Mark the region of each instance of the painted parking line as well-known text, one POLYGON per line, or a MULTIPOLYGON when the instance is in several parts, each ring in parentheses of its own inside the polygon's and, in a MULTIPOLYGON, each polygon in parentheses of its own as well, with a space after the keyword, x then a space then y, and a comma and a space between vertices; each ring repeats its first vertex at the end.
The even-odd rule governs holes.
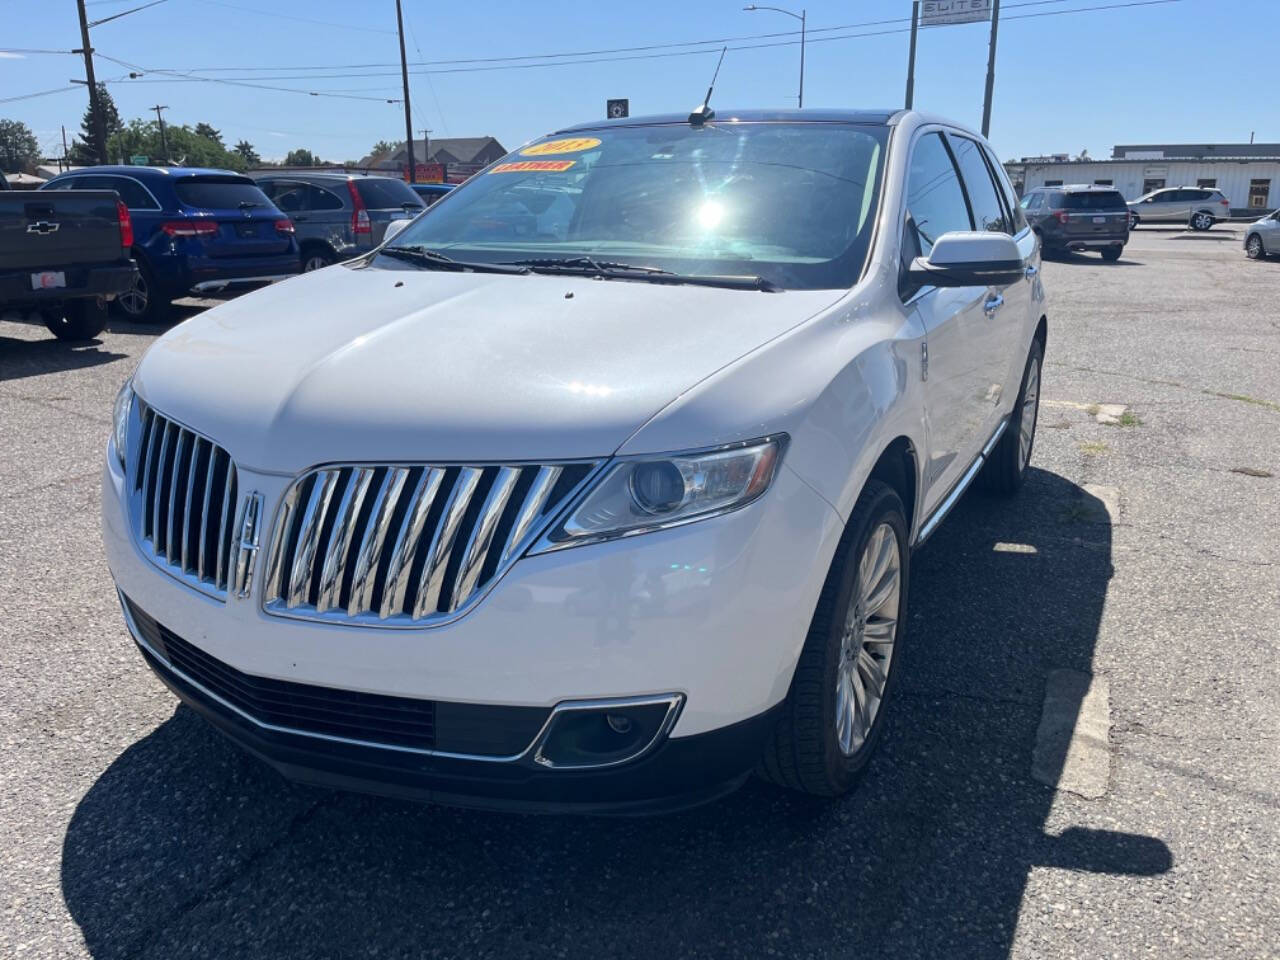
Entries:
POLYGON ((1101 798, 1106 792, 1110 775, 1109 714, 1109 685, 1106 678, 1071 670, 1053 670, 1047 676, 1042 717, 1037 733, 1031 769, 1033 778, 1060 791, 1067 791, 1088 799, 1101 798))

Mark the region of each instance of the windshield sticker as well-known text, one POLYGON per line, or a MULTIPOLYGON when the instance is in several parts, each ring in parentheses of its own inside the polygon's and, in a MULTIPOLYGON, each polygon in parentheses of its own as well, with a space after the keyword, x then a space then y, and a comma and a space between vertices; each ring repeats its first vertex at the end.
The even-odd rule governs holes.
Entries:
POLYGON ((581 152, 591 149, 600 145, 602 140, 592 137, 560 139, 533 145, 520 151, 522 156, 535 156, 558 155, 581 152))
POLYGON ((574 166, 576 161, 572 160, 550 160, 502 162, 488 172, 492 174, 503 173, 532 172, 563 172, 574 166))

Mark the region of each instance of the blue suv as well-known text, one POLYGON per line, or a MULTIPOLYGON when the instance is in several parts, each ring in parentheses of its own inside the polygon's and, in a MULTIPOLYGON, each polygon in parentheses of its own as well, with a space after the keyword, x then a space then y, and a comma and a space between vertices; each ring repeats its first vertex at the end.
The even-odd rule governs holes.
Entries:
POLYGON ((114 189, 128 208, 133 222, 134 244, 132 255, 139 266, 133 288, 118 297, 117 303, 128 318, 151 323, 164 319, 172 299, 224 289, 230 286, 274 280, 300 272, 300 253, 292 222, 274 206, 253 180, 229 170, 124 166, 97 166, 55 176, 41 190, 114 189))

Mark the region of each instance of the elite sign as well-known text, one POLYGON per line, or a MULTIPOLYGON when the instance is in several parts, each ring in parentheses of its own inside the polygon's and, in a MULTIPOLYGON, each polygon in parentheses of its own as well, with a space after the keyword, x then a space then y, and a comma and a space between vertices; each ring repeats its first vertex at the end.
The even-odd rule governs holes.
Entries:
POLYGON ((992 0, 923 0, 920 9, 920 23, 921 27, 987 21, 991 19, 992 0))

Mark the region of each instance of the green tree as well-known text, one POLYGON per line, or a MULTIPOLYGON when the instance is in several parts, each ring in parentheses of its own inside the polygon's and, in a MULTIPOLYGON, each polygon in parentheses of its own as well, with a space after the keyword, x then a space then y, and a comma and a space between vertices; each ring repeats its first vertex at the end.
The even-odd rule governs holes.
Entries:
POLYGON ((39 147, 35 137, 24 122, 5 119, 0 119, 0 171, 7 173, 23 172, 25 168, 34 164, 39 158, 39 147))
MULTIPOLYGON (((247 163, 237 151, 229 150, 205 136, 198 135, 191 126, 166 124, 165 131, 168 148, 168 161, 174 165, 185 166, 200 166, 241 171, 247 169, 247 163)), ((164 152, 157 122, 134 119, 109 140, 109 155, 114 158, 144 155, 154 159, 163 157, 164 152)))
POLYGON ((284 162, 285 166, 314 166, 318 164, 318 159, 310 150, 303 148, 298 148, 289 152, 286 156, 284 162))
POLYGON ((373 147, 371 151, 371 156, 377 158, 393 152, 403 145, 403 141, 395 141, 379 140, 373 147))
POLYGON ((261 158, 254 148, 253 145, 246 140, 242 140, 236 144, 233 150, 244 162, 248 168, 261 164, 261 158))
MULTIPOLYGON (((92 106, 86 108, 82 118, 80 134, 73 143, 69 151, 69 157, 72 164, 85 165, 96 163, 97 159, 92 146, 94 140, 92 106)), ((99 83, 97 87, 97 95, 99 106, 103 113, 106 134, 108 141, 124 129, 124 125, 114 101, 105 84, 99 83)), ((116 156, 109 150, 109 157, 116 156)))
POLYGON ((201 122, 196 124, 194 131, 195 135, 210 139, 218 145, 223 146, 222 136, 220 131, 214 128, 209 124, 201 122))

